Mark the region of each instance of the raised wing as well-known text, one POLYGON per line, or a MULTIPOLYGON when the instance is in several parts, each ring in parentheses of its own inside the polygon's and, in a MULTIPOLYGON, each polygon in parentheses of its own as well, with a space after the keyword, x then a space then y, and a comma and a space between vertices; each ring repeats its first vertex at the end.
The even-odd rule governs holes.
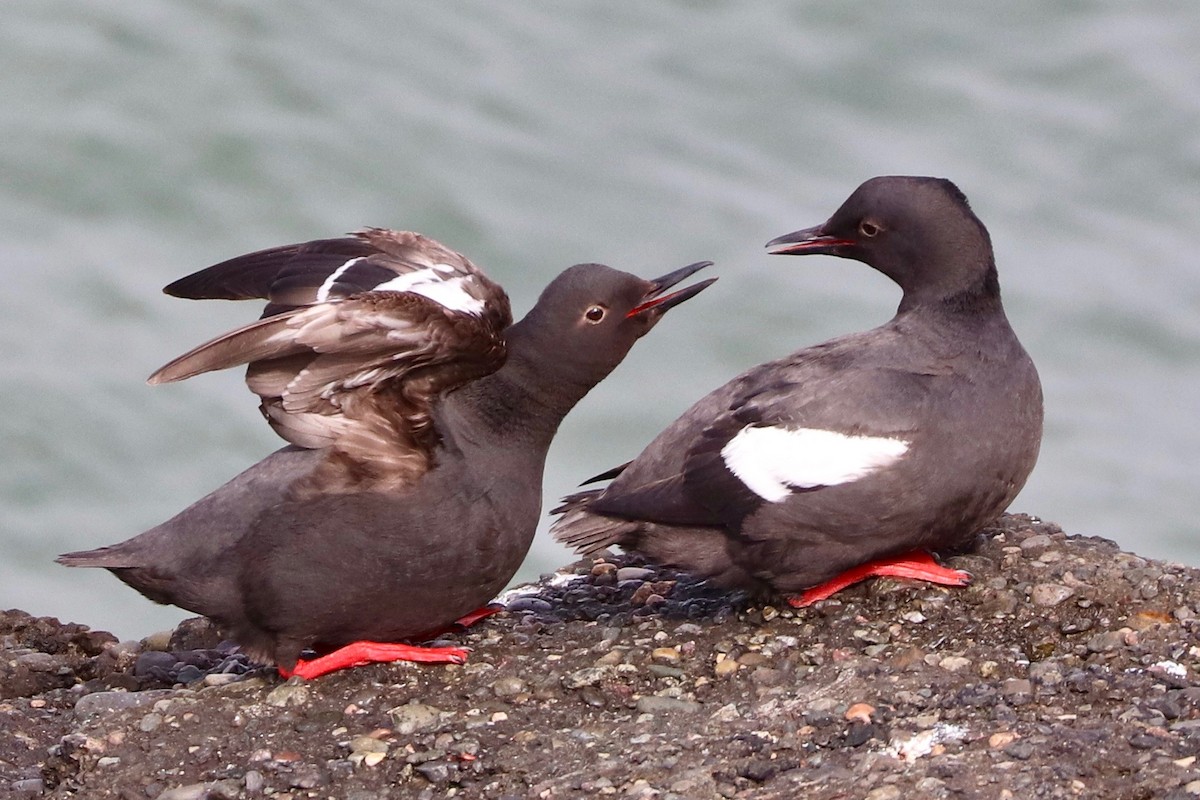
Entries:
POLYGON ((296 446, 331 450, 322 480, 325 492, 342 480, 347 488, 406 484, 427 470, 437 437, 432 425, 432 405, 442 393, 496 370, 506 357, 502 333, 512 320, 506 293, 465 258, 420 234, 369 228, 345 239, 324 240, 266 250, 235 258, 181 279, 167 287, 168 293, 189 298, 268 299, 265 318, 209 341, 165 365, 150 377, 151 384, 175 381, 210 371, 248 364, 247 384, 261 399, 262 411, 276 432, 296 446))

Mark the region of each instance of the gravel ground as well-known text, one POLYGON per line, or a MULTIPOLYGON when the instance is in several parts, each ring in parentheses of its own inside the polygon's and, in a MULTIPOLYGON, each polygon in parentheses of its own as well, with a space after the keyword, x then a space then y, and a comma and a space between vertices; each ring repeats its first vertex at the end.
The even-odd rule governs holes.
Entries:
POLYGON ((585 561, 506 596, 508 610, 451 639, 474 649, 466 666, 374 665, 306 682, 281 682, 273 671, 254 667, 199 619, 136 643, 18 611, 0 612, 0 796, 181 800, 209 798, 556 798, 604 796, 639 798, 1188 798, 1200 795, 1200 571, 1123 552, 1110 541, 1065 535, 1056 525, 1008 515, 984 533, 975 552, 948 561, 975 574, 972 587, 953 589, 874 579, 810 609, 796 611, 714 591, 680 575, 619 554, 585 561))

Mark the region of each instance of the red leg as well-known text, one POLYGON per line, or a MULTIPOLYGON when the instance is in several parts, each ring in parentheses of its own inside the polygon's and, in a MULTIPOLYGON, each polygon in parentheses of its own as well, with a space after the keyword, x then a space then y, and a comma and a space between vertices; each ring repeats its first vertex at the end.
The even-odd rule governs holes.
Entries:
MULTIPOLYGON (((307 661, 299 660, 293 670, 289 671, 282 667, 277 668, 282 677, 289 678, 293 675, 298 675, 306 679, 312 679, 342 669, 372 663, 383 663, 400 660, 429 663, 465 663, 469 651, 463 648, 449 647, 430 648, 403 644, 362 641, 349 644, 324 656, 307 661)), ((489 605, 475 610, 443 628, 425 634, 424 638, 431 638, 449 631, 468 628, 483 619, 504 610, 501 605, 489 605)))
POLYGON ((300 659, 291 671, 278 667, 279 674, 286 679, 296 674, 308 680, 342 669, 373 663, 384 663, 400 660, 429 663, 450 663, 461 664, 465 662, 469 652, 466 648, 448 647, 422 647, 404 644, 362 641, 352 643, 321 657, 306 661, 300 659))
POLYGON ((488 617, 506 610, 502 605, 494 604, 479 608, 465 615, 453 623, 451 628, 460 628, 465 629, 488 617))
POLYGON ((825 583, 807 590, 800 595, 787 598, 789 604, 796 608, 806 607, 829 597, 848 586, 873 576, 887 576, 922 580, 937 584, 952 586, 963 586, 969 584, 972 576, 964 571, 940 566, 927 551, 913 551, 902 555, 880 559, 863 564, 846 571, 825 583))

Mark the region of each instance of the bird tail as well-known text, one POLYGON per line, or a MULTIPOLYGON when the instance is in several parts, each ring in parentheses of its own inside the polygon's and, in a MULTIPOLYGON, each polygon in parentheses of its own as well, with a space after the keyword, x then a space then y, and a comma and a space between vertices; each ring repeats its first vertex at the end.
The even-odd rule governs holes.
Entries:
POLYGON ((638 522, 594 514, 589 509, 590 504, 604 489, 593 489, 569 495, 550 514, 560 516, 552 525, 551 532, 555 539, 582 554, 592 553, 610 546, 627 543, 640 527, 638 522))

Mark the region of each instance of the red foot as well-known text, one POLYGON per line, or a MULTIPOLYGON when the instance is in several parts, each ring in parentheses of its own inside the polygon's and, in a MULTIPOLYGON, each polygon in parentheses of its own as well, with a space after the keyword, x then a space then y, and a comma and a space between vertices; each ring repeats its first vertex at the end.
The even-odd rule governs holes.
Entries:
POLYGON ((286 678, 297 675, 309 680, 342 669, 373 663, 383 663, 400 660, 429 663, 450 663, 461 664, 465 662, 469 652, 466 648, 448 647, 422 647, 403 644, 361 641, 352 643, 321 657, 306 661, 298 660, 293 670, 277 667, 281 676, 286 678))
POLYGON ((873 576, 887 576, 922 580, 937 584, 952 586, 963 586, 970 583, 971 575, 965 571, 952 569, 939 565, 927 551, 913 551, 902 555, 871 561, 848 570, 825 583, 807 590, 798 596, 789 597, 788 601, 791 606, 799 608, 806 607, 829 597, 848 586, 873 576))
POLYGON ((505 610, 503 606, 496 604, 479 608, 465 615, 453 623, 451 628, 460 628, 465 629, 472 626, 481 620, 505 610))

